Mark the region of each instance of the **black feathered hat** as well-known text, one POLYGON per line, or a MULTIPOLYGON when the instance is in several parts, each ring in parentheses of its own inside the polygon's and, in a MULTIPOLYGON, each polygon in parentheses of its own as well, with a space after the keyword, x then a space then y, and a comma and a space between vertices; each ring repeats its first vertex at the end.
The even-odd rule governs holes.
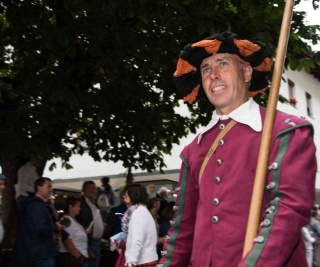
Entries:
POLYGON ((209 37, 196 43, 185 46, 179 57, 176 70, 174 74, 174 81, 185 102, 187 102, 191 104, 198 99, 205 99, 206 97, 201 82, 200 65, 205 58, 209 57, 213 54, 220 53, 227 53, 236 55, 243 61, 247 62, 253 69, 249 90, 251 96, 253 96, 260 92, 262 92, 268 87, 269 83, 266 77, 270 72, 272 65, 271 53, 265 44, 257 41, 253 42, 246 40, 241 40, 237 34, 229 32, 223 32, 209 37))

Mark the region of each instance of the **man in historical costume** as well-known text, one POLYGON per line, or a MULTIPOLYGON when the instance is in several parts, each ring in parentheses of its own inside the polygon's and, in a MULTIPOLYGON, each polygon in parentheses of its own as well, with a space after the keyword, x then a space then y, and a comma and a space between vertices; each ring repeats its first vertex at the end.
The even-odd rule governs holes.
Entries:
POLYGON ((180 55, 174 79, 186 102, 192 103, 200 98, 207 98, 215 108, 210 122, 202 131, 181 153, 182 163, 176 205, 176 212, 173 226, 168 234, 168 239, 164 246, 163 257, 160 262, 165 267, 186 267, 190 263, 195 267, 224 267, 229 266, 246 267, 263 267, 267 266, 280 267, 307 267, 305 250, 301 234, 301 228, 309 223, 311 209, 314 203, 316 164, 312 125, 304 119, 277 111, 273 130, 269 163, 265 184, 265 193, 262 204, 260 227, 252 248, 246 255, 242 257, 243 248, 259 150, 266 110, 258 105, 251 97, 255 94, 264 90, 269 85, 266 77, 272 66, 271 53, 263 43, 243 40, 233 33, 225 32, 186 46, 180 55))

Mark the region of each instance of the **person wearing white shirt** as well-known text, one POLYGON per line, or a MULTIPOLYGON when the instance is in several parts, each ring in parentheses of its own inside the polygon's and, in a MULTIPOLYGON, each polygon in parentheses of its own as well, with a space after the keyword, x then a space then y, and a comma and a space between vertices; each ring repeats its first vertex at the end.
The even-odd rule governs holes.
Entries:
POLYGON ((134 184, 127 186, 124 190, 124 201, 128 208, 122 219, 122 230, 128 233, 126 244, 125 257, 125 266, 131 267, 132 266, 156 266, 158 259, 156 251, 157 237, 157 233, 156 226, 152 217, 146 206, 148 202, 148 196, 145 188, 139 184, 134 184))
POLYGON ((86 231, 76 219, 75 217, 80 213, 81 205, 80 199, 75 197, 69 197, 65 199, 64 212, 64 217, 63 221, 65 225, 64 231, 68 234, 61 236, 65 237, 61 240, 59 251, 60 253, 59 255, 61 259, 61 265, 72 267, 81 267, 85 261, 88 257, 88 239, 86 231))

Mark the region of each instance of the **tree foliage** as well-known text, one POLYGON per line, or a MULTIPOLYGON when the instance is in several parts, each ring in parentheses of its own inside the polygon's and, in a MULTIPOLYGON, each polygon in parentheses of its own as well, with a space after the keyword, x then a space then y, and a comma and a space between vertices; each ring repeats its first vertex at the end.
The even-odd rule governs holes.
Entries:
MULTIPOLYGON (((85 140, 89 148, 89 153, 95 160, 122 161, 125 167, 151 170, 164 168, 163 153, 169 153, 173 144, 178 143, 180 138, 195 130, 199 125, 207 122, 211 115, 212 107, 203 102, 189 107, 192 117, 183 117, 175 112, 180 96, 176 94, 172 79, 178 54, 183 46, 218 32, 231 31, 249 39, 258 39, 266 43, 275 53, 284 7, 284 1, 276 0, 265 1, 225 0, 208 1, 200 0, 172 0, 168 1, 134 0, 123 1, 119 0, 5 0, 0 3, 0 117, 1 121, 0 142, 1 148, 0 159, 1 163, 19 157, 29 159, 36 163, 59 157, 66 161, 74 153, 82 152, 79 139, 85 140)), ((318 42, 320 38, 316 33, 320 26, 305 25, 303 20, 306 14, 302 12, 294 12, 286 64, 293 68, 311 71, 319 54, 311 54, 307 41, 318 42)), ((263 95, 260 102, 266 102, 263 95)))

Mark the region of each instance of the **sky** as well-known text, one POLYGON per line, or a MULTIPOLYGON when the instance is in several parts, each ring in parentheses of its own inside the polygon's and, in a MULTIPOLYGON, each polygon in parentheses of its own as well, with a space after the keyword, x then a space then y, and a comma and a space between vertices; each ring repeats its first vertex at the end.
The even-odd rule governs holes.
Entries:
MULTIPOLYGON (((320 1, 318 2, 319 8, 316 10, 313 9, 312 0, 301 0, 300 4, 296 6, 295 6, 294 10, 301 11, 305 11, 307 14, 307 18, 305 22, 306 24, 311 25, 320 25, 320 1)), ((314 50, 319 51, 320 51, 320 42, 318 45, 312 46, 314 50)))

